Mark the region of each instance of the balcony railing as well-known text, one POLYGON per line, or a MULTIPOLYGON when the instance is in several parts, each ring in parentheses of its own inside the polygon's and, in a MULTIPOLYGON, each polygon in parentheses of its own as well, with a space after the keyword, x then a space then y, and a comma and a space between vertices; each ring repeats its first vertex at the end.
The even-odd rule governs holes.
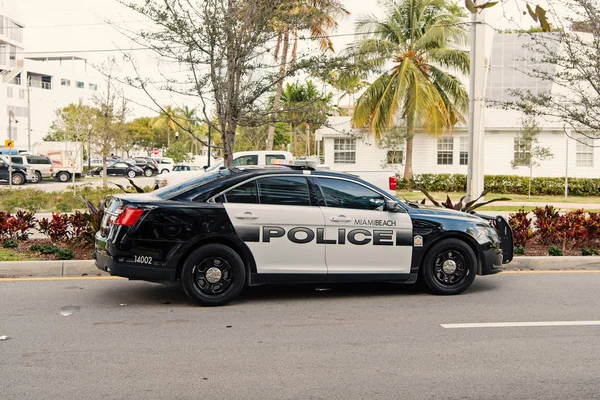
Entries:
POLYGON ((36 80, 32 80, 30 79, 29 83, 31 88, 32 87, 44 89, 51 90, 52 88, 51 82, 47 82, 36 80))

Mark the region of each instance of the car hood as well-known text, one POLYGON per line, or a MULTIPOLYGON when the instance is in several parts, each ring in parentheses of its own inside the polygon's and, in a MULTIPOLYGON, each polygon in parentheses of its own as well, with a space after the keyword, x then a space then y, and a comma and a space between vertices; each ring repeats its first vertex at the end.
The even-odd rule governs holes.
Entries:
POLYGON ((413 207, 409 206, 409 213, 412 215, 418 215, 434 217, 446 218, 459 219, 472 222, 477 222, 484 221, 483 219, 476 215, 450 209, 432 206, 422 205, 418 205, 417 207, 413 207))

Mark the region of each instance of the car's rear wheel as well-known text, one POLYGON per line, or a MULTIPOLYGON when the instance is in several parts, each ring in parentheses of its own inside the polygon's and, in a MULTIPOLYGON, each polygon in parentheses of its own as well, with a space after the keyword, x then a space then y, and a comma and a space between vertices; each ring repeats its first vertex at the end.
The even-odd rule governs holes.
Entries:
POLYGON ((168 169, 164 169, 160 172, 164 174, 165 173, 169 173, 169 170, 168 169))
POLYGON ((98 174, 101 178, 102 177, 104 176, 104 171, 102 170, 100 170, 98 174))
POLYGON ((239 295, 245 285, 246 279, 246 270, 242 260, 236 252, 227 246, 219 244, 208 244, 196 250, 187 258, 182 269, 180 278, 182 287, 188 297, 198 303, 205 306, 216 306, 225 305, 239 295))
POLYGON ((12 184, 15 185, 21 185, 25 183, 26 179, 24 175, 20 173, 16 173, 16 172, 12 174, 12 184))
POLYGON ((474 252, 468 244, 461 240, 455 239, 447 239, 434 244, 428 251, 420 270, 420 278, 432 293, 443 295, 450 295, 459 294, 465 291, 474 281, 477 269, 477 258, 474 252))
POLYGON ((131 170, 130 169, 127 173, 127 176, 130 178, 135 178, 136 176, 136 175, 135 171, 131 170))
POLYGON ((144 175, 147 177, 151 177, 153 174, 153 170, 150 168, 148 168, 144 170, 144 175))
POLYGON ((37 171, 34 174, 34 179, 32 179, 31 183, 37 183, 41 182, 42 178, 41 172, 37 171))

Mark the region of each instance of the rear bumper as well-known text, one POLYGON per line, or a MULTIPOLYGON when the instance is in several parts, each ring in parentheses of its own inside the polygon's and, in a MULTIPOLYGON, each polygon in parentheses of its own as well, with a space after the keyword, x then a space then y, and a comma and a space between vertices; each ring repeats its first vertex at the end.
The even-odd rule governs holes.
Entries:
POLYGON ((153 282, 165 283, 166 282, 172 283, 176 281, 176 271, 171 269, 159 268, 148 266, 136 265, 126 262, 118 262, 105 251, 96 247, 96 258, 95 265, 101 270, 110 273, 110 275, 128 278, 134 280, 143 280, 153 282))

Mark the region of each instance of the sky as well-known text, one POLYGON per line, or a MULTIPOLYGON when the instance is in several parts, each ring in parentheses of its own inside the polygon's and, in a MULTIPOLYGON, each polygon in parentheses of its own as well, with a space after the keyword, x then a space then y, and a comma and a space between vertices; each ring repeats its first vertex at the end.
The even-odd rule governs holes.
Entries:
MULTIPOLYGON (((25 25, 25 55, 52 52, 78 52, 92 64, 99 64, 109 56, 120 56, 120 51, 138 47, 120 32, 116 27, 137 31, 145 26, 140 17, 116 0, 0 0, 0 10, 25 25)), ((501 29, 533 26, 533 21, 521 14, 518 7, 523 7, 524 0, 504 0, 501 4, 487 11, 486 19, 491 28, 501 29)), ((381 9, 375 0, 344 0, 344 4, 351 14, 340 21, 337 34, 351 34, 354 30, 354 24, 360 16, 371 13, 381 14, 381 9)), ((133 101, 132 108, 132 116, 151 115, 157 108, 148 99, 146 95, 128 90, 126 95, 133 101)), ((137 51, 135 54, 145 73, 151 76, 156 73, 156 63, 150 53, 137 51)), ((353 40, 352 36, 340 36, 333 39, 336 50, 341 50, 353 40)), ((182 99, 171 98, 166 94, 156 95, 162 103, 182 103, 182 99)))

